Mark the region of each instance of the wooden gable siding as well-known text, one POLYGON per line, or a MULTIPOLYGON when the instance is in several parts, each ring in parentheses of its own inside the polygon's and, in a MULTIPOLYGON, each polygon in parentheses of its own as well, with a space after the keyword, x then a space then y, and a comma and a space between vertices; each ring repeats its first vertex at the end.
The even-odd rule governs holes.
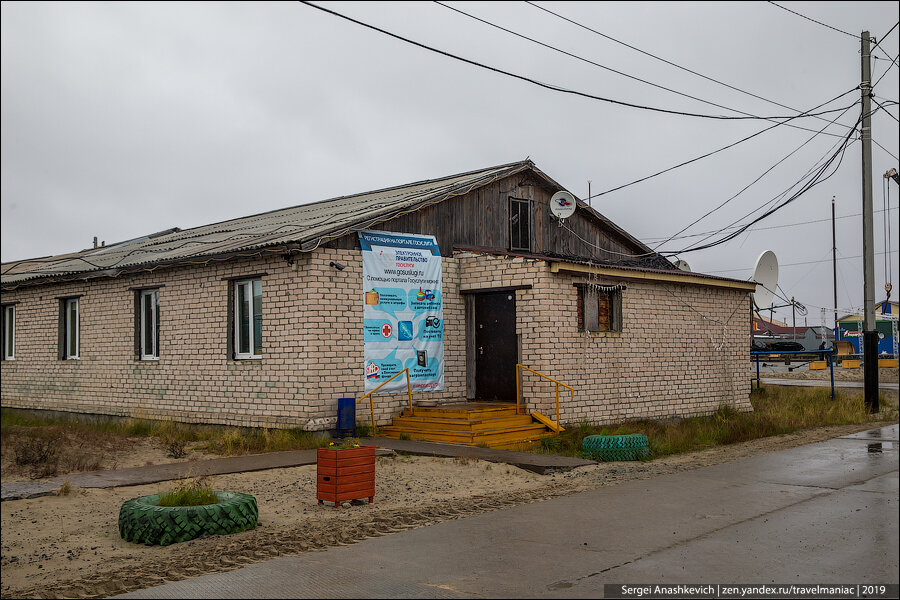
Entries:
MULTIPOLYGON (((372 229, 397 232, 435 235, 443 256, 451 256, 454 247, 475 248, 501 252, 509 249, 509 198, 531 200, 532 253, 612 260, 622 258, 618 253, 641 253, 642 249, 610 227, 580 209, 564 222, 567 228, 560 227, 550 213, 549 200, 555 191, 542 180, 530 173, 520 173, 474 190, 464 195, 413 211, 376 225, 372 229)), ((330 241, 323 245, 328 248, 359 249, 358 237, 354 232, 330 241)))

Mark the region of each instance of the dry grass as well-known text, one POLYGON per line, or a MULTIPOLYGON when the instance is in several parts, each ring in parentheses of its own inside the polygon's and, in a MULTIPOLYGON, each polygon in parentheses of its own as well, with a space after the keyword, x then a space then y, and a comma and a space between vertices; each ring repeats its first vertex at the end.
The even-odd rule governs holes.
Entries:
POLYGON ((173 506, 198 506, 209 505, 218 503, 218 498, 205 477, 193 479, 188 479, 178 485, 168 492, 160 494, 158 504, 160 506, 175 507, 173 506))
POLYGON ((745 413, 724 404, 711 416, 661 421, 633 421, 600 427, 584 423, 569 427, 561 435, 542 439, 539 451, 570 456, 580 456, 582 440, 589 435, 618 435, 642 433, 648 436, 653 457, 657 457, 700 450, 711 447, 795 432, 799 430, 827 426, 866 423, 875 420, 895 420, 897 416, 897 399, 881 395, 882 411, 877 416, 866 412, 862 393, 839 393, 832 401, 829 389, 772 386, 753 391, 750 398, 754 411, 745 413))
POLYGON ((61 425, 51 425, 44 427, 9 425, 4 424, 2 428, 2 467, 5 474, 23 475, 33 478, 42 478, 66 473, 98 470, 103 466, 108 453, 131 444, 129 440, 102 434, 92 434, 86 431, 70 430, 61 425))
MULTIPOLYGON (((191 448, 223 455, 230 455, 316 448, 328 445, 329 440, 325 437, 298 428, 282 429, 260 429, 190 425, 181 423, 134 418, 124 419, 101 419, 81 420, 76 415, 60 417, 46 416, 36 416, 32 413, 13 409, 2 409, 2 429, 3 437, 11 436, 35 438, 50 438, 52 447, 58 451, 68 444, 62 440, 68 440, 78 446, 101 438, 111 444, 128 444, 128 438, 149 437, 157 439, 171 458, 182 458, 191 448)), ((7 444, 4 439, 4 454, 7 444)))

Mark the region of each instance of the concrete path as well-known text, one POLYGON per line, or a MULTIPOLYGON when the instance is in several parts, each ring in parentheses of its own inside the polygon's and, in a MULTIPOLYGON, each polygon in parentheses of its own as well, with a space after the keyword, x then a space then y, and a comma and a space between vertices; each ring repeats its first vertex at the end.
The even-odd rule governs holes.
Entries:
MULTIPOLYGON (((72 487, 85 488, 104 488, 140 485, 185 478, 264 470, 316 464, 316 449, 268 453, 138 467, 114 470, 96 471, 72 474, 36 481, 2 483, 0 497, 2 501, 37 497, 55 494, 62 484, 67 481, 72 487)), ((394 453, 390 450, 378 450, 375 455, 389 455, 394 453)))
MULTIPOLYGON (((316 464, 316 449, 268 453, 113 470, 79 473, 50 478, 45 480, 3 483, 0 487, 0 501, 33 498, 55 494, 67 480, 72 487, 85 488, 104 488, 139 485, 192 477, 216 475, 316 464)), ((380 438, 362 438, 361 443, 377 446, 376 456, 390 455, 395 450, 411 454, 446 457, 463 457, 478 458, 494 462, 504 462, 538 473, 545 473, 563 471, 595 463, 590 460, 503 450, 496 450, 460 445, 380 438)))
POLYGON ((442 457, 461 457, 474 458, 492 462, 511 464, 520 468, 541 474, 568 471, 578 467, 597 464, 590 460, 546 454, 538 454, 506 450, 498 450, 473 446, 408 440, 399 440, 384 438, 361 438, 360 442, 409 454, 442 457))
MULTIPOLYGON (((681 473, 640 480, 371 539, 353 545, 264 562, 228 572, 199 577, 119 596, 123 598, 222 598, 535 597, 596 598, 615 592, 604 584, 679 583, 787 584, 898 583, 898 429, 896 425, 824 442, 681 473)), ((890 587, 885 597, 896 597, 897 587, 890 587)))

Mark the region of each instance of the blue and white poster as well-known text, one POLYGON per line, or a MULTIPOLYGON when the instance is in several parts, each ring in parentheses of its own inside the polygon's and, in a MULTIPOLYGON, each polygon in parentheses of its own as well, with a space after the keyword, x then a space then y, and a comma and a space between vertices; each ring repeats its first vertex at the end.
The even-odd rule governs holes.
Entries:
MULTIPOLYGON (((442 390, 444 366, 442 291, 442 262, 436 239, 432 236, 374 231, 359 231, 363 262, 364 330, 364 366, 365 392, 370 392, 405 368, 409 369, 411 385, 414 392, 442 390)), ((402 375, 380 389, 379 393, 406 392, 406 376, 402 375)))

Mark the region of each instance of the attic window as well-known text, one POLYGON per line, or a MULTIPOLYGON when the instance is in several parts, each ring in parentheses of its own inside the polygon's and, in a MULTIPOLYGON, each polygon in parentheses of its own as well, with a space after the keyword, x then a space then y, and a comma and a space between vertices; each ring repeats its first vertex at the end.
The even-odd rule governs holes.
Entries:
POLYGON ((531 252, 532 250, 531 237, 531 200, 523 199, 509 198, 509 250, 531 252))

